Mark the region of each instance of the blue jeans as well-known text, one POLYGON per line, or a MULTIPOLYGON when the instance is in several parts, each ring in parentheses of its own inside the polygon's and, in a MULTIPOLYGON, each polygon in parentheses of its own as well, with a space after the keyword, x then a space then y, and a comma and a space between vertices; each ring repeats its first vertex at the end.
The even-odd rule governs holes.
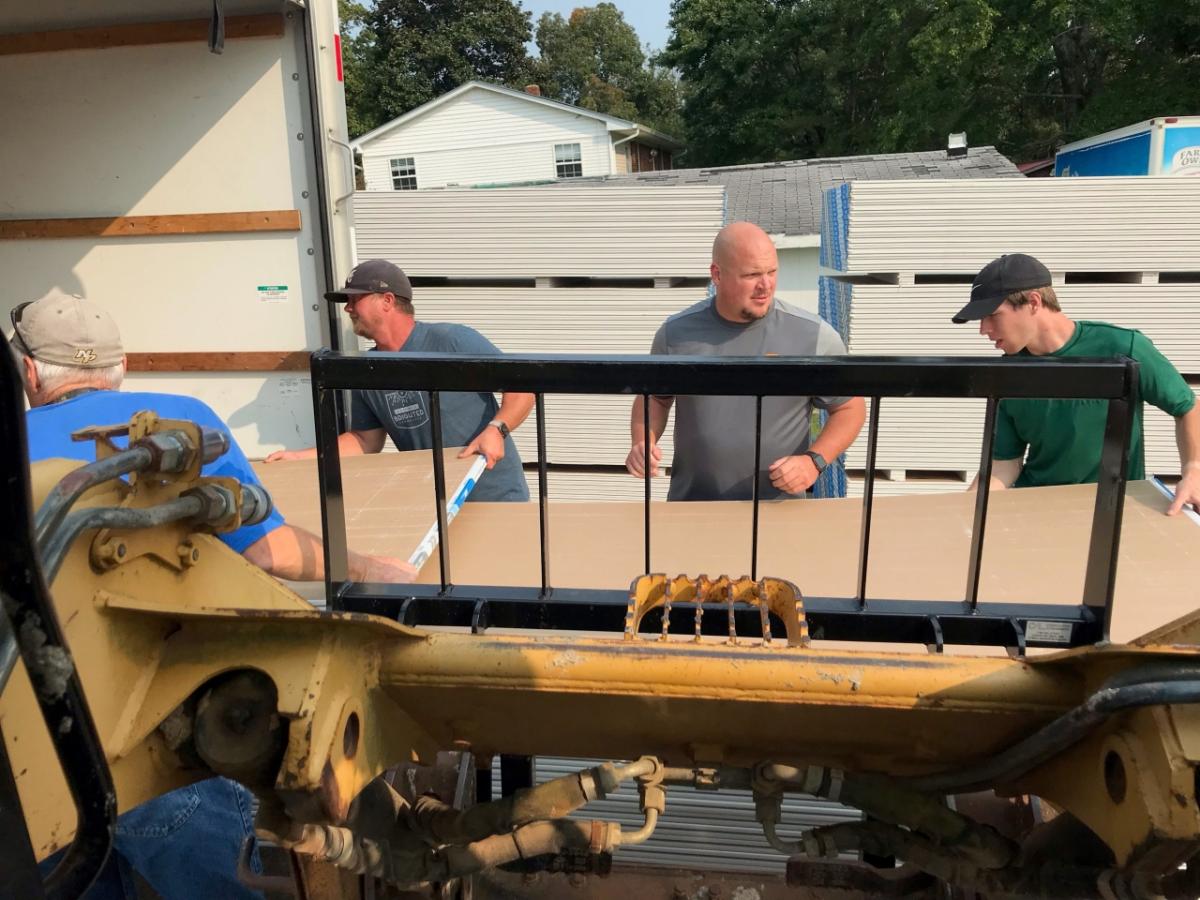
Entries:
MULTIPOLYGON (((104 868, 86 896, 86 900, 137 900, 137 891, 130 870, 136 871, 165 900, 199 900, 203 898, 233 898, 237 900, 262 900, 262 894, 243 886, 236 878, 236 863, 244 839, 253 833, 253 797, 243 786, 224 778, 212 778, 156 797, 121 815, 116 826, 113 850, 104 868)), ((262 870, 256 852, 250 862, 255 872, 262 870)))

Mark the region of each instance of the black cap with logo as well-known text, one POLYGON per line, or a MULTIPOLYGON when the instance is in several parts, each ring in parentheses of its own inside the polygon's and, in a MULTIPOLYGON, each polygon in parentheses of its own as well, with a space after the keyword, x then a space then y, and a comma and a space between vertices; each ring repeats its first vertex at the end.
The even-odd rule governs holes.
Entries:
POLYGON ((1050 271, 1039 260, 1026 254, 1016 253, 1002 256, 986 265, 974 279, 969 302, 952 319, 953 323, 958 324, 981 319, 993 313, 1008 296, 1021 291, 1050 286, 1052 282, 1050 271))
POLYGON ((335 302, 345 302, 353 297, 376 293, 392 293, 397 297, 412 301, 412 288, 409 279, 400 268, 387 260, 374 259, 361 262, 351 273, 342 289, 325 293, 325 299, 335 302))

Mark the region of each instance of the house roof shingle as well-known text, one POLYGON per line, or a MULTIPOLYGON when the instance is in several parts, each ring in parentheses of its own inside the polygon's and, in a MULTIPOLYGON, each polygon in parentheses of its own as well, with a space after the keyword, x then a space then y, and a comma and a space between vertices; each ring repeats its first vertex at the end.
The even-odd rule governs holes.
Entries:
POLYGON ((1022 177, 1017 167, 992 146, 969 148, 966 156, 948 157, 945 151, 936 151, 799 160, 726 167, 683 169, 562 181, 558 185, 642 183, 657 185, 686 184, 724 184, 729 221, 744 220, 754 222, 769 233, 791 235, 819 234, 824 190, 849 181, 871 179, 1022 177))

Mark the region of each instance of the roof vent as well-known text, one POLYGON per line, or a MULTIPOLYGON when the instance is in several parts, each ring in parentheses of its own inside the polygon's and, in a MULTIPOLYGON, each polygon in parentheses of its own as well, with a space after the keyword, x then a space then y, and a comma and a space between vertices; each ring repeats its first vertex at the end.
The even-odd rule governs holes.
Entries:
POLYGON ((541 96, 541 90, 539 85, 535 84, 529 84, 524 87, 524 92, 533 96, 541 96))
POLYGON ((959 133, 950 133, 948 137, 947 153, 947 157, 952 158, 966 156, 968 152, 967 136, 965 132, 959 133))

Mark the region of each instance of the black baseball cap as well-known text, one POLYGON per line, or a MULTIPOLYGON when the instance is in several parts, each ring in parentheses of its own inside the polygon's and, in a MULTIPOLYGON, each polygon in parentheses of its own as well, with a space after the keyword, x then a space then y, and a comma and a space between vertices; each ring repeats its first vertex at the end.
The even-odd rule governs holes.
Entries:
POLYGON ((397 297, 412 301, 412 288, 409 279, 400 268, 387 260, 379 259, 361 261, 350 274, 341 290, 328 292, 324 295, 327 300, 335 302, 345 302, 353 297, 376 293, 392 293, 397 297))
POLYGON ((1026 254, 1014 253, 1001 256, 986 265, 977 275, 972 284, 970 300, 952 319, 953 323, 958 324, 981 319, 993 313, 1008 296, 1021 291, 1050 286, 1053 281, 1050 272, 1039 260, 1026 254))

